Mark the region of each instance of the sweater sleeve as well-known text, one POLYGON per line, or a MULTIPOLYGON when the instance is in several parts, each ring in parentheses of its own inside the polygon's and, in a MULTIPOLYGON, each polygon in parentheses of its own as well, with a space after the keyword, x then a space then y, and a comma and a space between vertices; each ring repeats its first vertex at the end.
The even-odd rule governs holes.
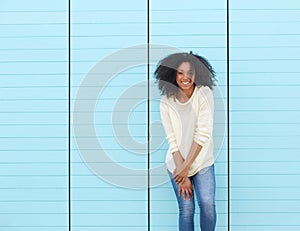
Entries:
POLYGON ((163 100, 161 100, 160 105, 160 113, 162 122, 167 138, 169 146, 169 148, 172 153, 179 150, 175 135, 171 121, 169 111, 169 107, 167 103, 163 100))
POLYGON ((203 147, 209 140, 212 136, 213 125, 214 103, 213 95, 211 89, 208 87, 202 87, 204 88, 199 91, 200 102, 198 106, 198 118, 197 116, 196 126, 194 134, 194 141, 203 147))

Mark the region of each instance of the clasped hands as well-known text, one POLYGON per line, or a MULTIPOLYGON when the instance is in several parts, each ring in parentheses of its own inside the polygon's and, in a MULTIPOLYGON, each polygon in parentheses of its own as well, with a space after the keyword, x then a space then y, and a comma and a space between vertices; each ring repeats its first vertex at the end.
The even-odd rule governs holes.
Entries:
POLYGON ((193 196, 193 186, 189 178, 188 177, 188 168, 183 166, 181 166, 176 168, 173 174, 175 182, 178 184, 178 194, 179 198, 181 195, 185 201, 187 197, 189 201, 193 196))

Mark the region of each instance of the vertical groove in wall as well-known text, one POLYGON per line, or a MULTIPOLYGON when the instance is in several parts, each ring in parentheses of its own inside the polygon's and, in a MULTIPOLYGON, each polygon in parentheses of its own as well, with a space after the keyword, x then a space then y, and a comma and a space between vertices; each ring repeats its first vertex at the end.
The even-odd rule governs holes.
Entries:
POLYGON ((227 167, 227 181, 228 199, 227 197, 228 203, 228 212, 227 210, 228 216, 228 231, 230 231, 230 112, 229 108, 230 102, 230 76, 230 37, 229 32, 230 34, 229 21, 230 23, 229 10, 229 0, 227 0, 226 15, 226 23, 227 27, 226 30, 227 42, 226 46, 227 52, 226 50, 227 56, 227 167))
POLYGON ((150 176, 150 0, 147 0, 147 83, 148 81, 147 88, 147 94, 148 92, 147 99, 147 122, 148 134, 147 140, 148 144, 147 148, 148 148, 147 162, 148 174, 148 200, 148 212, 147 216, 148 222, 148 231, 150 231, 150 222, 151 224, 150 217, 150 179, 151 181, 150 176))
POLYGON ((68 0, 68 221, 69 231, 71 231, 71 181, 71 111, 70 113, 71 105, 71 11, 70 7, 71 3, 71 0, 68 0))

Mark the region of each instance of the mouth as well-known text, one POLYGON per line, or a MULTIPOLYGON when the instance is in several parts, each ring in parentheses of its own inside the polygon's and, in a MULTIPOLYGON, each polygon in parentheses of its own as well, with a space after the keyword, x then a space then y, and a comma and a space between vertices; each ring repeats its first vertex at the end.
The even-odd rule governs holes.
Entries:
POLYGON ((186 86, 192 83, 190 82, 192 81, 181 81, 182 85, 186 86))

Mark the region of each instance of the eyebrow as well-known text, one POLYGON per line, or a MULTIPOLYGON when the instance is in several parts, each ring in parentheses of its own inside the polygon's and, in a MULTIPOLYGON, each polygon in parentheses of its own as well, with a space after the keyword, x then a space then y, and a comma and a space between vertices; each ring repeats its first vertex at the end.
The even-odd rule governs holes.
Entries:
MULTIPOLYGON (((184 70, 180 69, 176 70, 179 72, 184 72, 184 70)), ((191 69, 186 72, 189 72, 193 71, 195 70, 191 69)))
MULTIPOLYGON (((176 71, 183 71, 185 70, 179 69, 176 71)), ((193 71, 193 69, 189 69, 188 71, 193 71)))

